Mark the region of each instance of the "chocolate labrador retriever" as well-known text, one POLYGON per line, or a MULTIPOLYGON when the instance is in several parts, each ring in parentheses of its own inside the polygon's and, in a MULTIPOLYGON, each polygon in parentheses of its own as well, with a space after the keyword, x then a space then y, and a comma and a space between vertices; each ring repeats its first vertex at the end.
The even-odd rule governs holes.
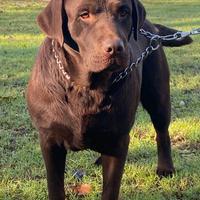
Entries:
MULTIPOLYGON (((91 149, 101 153, 103 172, 103 187, 102 200, 117 200, 129 143, 129 132, 134 122, 136 110, 140 101, 150 115, 157 134, 158 163, 157 174, 161 176, 171 175, 174 171, 171 155, 170 140, 168 129, 170 121, 170 105, 169 72, 167 61, 163 49, 159 49, 150 56, 122 80, 113 85, 113 80, 128 66, 137 59, 149 44, 149 40, 138 33, 140 28, 156 33, 167 30, 173 32, 173 30, 158 25, 154 25, 147 20, 144 8, 138 0, 51 0, 48 5, 38 17, 38 24, 47 37, 41 47, 32 72, 27 91, 27 97, 28 107, 33 123, 39 131, 40 144, 47 171, 48 188, 50 200, 65 200, 64 185, 64 171, 67 150, 77 151, 87 149, 91 149)), ((183 44, 187 42, 181 41, 173 45, 183 44)))

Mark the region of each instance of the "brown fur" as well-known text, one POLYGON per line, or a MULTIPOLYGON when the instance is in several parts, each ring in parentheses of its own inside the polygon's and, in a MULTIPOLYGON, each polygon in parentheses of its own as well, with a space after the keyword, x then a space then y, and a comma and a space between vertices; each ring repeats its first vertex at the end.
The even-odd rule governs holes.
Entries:
POLYGON ((103 176, 103 187, 102 200, 114 200, 118 199, 120 184, 129 143, 129 132, 134 122, 136 110, 140 99, 145 109, 149 112, 157 133, 158 153, 158 175, 168 175, 173 173, 174 169, 171 157, 170 142, 168 131, 170 116, 169 73, 166 57, 162 48, 152 54, 145 62, 135 69, 123 80, 115 85, 111 84, 112 80, 127 66, 136 59, 147 46, 149 42, 146 38, 138 34, 138 30, 142 27, 147 30, 156 33, 156 27, 145 19, 145 8, 136 0, 123 0, 117 1, 113 0, 87 1, 89 6, 100 7, 99 14, 93 14, 88 18, 75 18, 75 14, 86 1, 80 0, 51 0, 48 5, 38 17, 38 24, 47 36, 40 49, 32 72, 27 91, 28 108, 33 122, 39 132, 41 147, 47 171, 48 188, 50 200, 63 200, 65 196, 64 191, 64 173, 66 154, 68 149, 75 150, 92 149, 102 154, 103 176), (66 71, 70 76, 72 80, 67 80, 59 69, 52 47, 52 39, 55 39, 55 49, 66 71), (116 4, 116 2, 123 3, 123 6, 116 4))

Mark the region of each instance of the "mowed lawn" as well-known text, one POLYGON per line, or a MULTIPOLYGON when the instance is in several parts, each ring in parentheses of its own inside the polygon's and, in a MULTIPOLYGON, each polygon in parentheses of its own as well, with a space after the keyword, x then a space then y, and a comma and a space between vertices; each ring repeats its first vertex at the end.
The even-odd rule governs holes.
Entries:
MULTIPOLYGON (((39 46, 44 37, 41 33, 36 24, 35 19, 40 10, 47 4, 47 1, 37 0, 0 0, 0 200, 43 200, 47 199, 47 190, 44 166, 40 151, 37 132, 32 126, 27 111, 24 94, 30 72, 39 46)), ((179 48, 166 49, 166 51, 171 71, 172 122, 170 128, 172 143, 173 157, 176 169, 176 174, 171 178, 165 178, 161 180, 155 175, 157 157, 155 139, 155 133, 149 118, 145 111, 140 107, 138 111, 135 125, 131 132, 131 142, 130 147, 122 183, 120 198, 124 200, 200 200, 200 36, 195 36, 193 45, 179 48)), ((154 22, 164 24, 180 30, 191 30, 189 29, 200 27, 200 0, 142 0, 148 12, 148 18, 154 22)), ((65 184, 66 188, 67 199, 71 200, 80 199, 73 194, 69 188, 78 182, 73 175, 75 170, 80 169, 85 170, 85 175, 81 183, 87 183, 92 185, 92 192, 87 196, 81 199, 90 200, 100 199, 102 178, 101 171, 101 167, 94 166, 93 163, 98 154, 90 151, 85 151, 77 153, 69 152, 66 164, 65 184)))

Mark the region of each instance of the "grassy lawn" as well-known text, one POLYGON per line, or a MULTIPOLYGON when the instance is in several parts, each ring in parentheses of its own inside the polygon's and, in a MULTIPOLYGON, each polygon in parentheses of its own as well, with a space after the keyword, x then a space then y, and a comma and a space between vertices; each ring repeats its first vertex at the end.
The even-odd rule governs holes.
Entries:
MULTIPOLYGON (((27 111, 24 95, 27 82, 39 45, 44 37, 39 30, 35 22, 35 17, 47 2, 40 0, 0 0, 0 200, 43 200, 47 199, 45 172, 44 166, 40 151, 37 132, 32 126, 27 111)), ((172 122, 170 127, 170 131, 172 139, 173 156, 177 173, 171 178, 165 178, 161 180, 155 175, 157 157, 155 141, 154 137, 155 135, 152 125, 146 112, 140 107, 138 111, 136 123, 131 133, 131 141, 128 158, 125 168, 121 190, 121 199, 128 200, 200 200, 200 49, 200 36, 196 36, 192 45, 186 47, 170 49, 166 49, 171 71, 172 122)), ((148 11, 148 17, 154 22, 161 23, 182 30, 200 27, 200 0, 152 0, 142 0, 148 11)), ((101 173, 101 168, 96 167, 92 164, 98 154, 90 151, 75 153, 70 152, 68 155, 65 185, 66 185, 67 199, 78 199, 69 190, 69 185, 74 185, 77 181, 73 176, 74 170, 79 169, 83 169, 86 174, 82 182, 92 184, 92 192, 82 199, 89 200, 100 199, 102 178, 101 173)))

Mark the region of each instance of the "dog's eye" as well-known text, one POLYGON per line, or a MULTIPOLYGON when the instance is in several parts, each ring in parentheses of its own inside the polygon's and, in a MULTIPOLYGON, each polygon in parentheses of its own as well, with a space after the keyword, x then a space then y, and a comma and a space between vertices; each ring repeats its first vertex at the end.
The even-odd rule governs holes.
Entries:
POLYGON ((83 11, 80 15, 80 16, 82 19, 86 19, 90 17, 89 11, 83 11))
POLYGON ((119 12, 119 16, 122 18, 126 17, 129 13, 130 12, 126 9, 120 9, 119 12))

